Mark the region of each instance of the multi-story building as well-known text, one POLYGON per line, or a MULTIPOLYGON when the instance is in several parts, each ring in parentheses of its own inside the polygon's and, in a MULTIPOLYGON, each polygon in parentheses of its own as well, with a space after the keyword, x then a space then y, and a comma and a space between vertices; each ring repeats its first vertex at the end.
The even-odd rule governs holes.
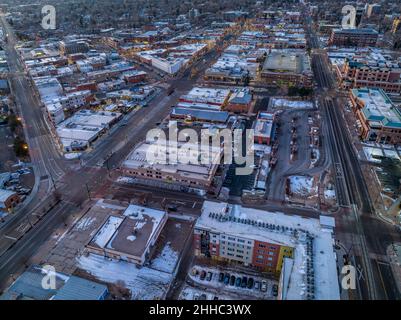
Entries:
POLYGON ((391 32, 392 36, 393 46, 395 49, 400 48, 401 48, 401 15, 400 17, 396 17, 393 22, 391 32))
POLYGON ((252 94, 249 88, 243 88, 241 89, 236 89, 231 95, 228 101, 228 103, 224 110, 236 113, 248 113, 250 110, 252 104, 253 98, 252 94))
POLYGON ((269 53, 266 59, 261 72, 261 76, 268 84, 277 85, 285 84, 291 86, 295 86, 308 88, 312 87, 313 74, 311 69, 309 57, 304 50, 277 50, 269 53))
POLYGON ((334 218, 323 217, 319 220, 303 218, 295 215, 288 216, 277 212, 273 213, 224 203, 205 201, 203 205, 202 212, 196 223, 194 230, 194 239, 195 255, 229 263, 252 267, 259 270, 272 273, 278 276, 285 272, 284 278, 280 283, 281 299, 339 299, 339 292, 335 253, 333 247, 334 218), (283 268, 289 261, 292 268, 283 268))
POLYGON ((224 148, 220 147, 211 146, 207 157, 207 161, 200 161, 203 153, 199 148, 200 146, 194 144, 190 145, 187 143, 177 142, 177 146, 170 146, 167 142, 165 150, 161 149, 159 144, 152 142, 145 141, 134 149, 128 156, 121 166, 121 170, 125 175, 133 178, 140 184, 157 186, 163 188, 203 194, 207 193, 218 194, 223 178, 222 176, 215 177, 221 163, 224 148), (191 150, 188 156, 188 146, 191 150), (156 161, 150 157, 157 157, 156 161), (187 157, 192 157, 192 161, 187 157), (164 159, 160 158, 164 155, 164 159))
POLYGON ((261 144, 265 144, 270 145, 272 137, 273 129, 272 131, 273 125, 274 115, 270 113, 264 112, 259 112, 258 116, 253 125, 254 133, 254 139, 255 143, 261 144))
POLYGON ((401 142, 401 113, 382 89, 372 89, 365 88, 361 89, 352 89, 350 92, 350 99, 357 118, 357 125, 361 138, 365 140, 383 143, 397 144, 401 142))
POLYGON ((59 46, 60 44, 60 51, 63 55, 79 53, 84 53, 88 51, 89 51, 89 45, 86 41, 82 40, 75 40, 73 41, 60 41, 59 46))
POLYGON ((360 29, 333 29, 329 41, 329 45, 342 46, 356 46, 360 47, 369 46, 376 46, 378 38, 378 33, 376 30, 367 28, 362 28, 360 29))
POLYGON ((351 57, 345 59, 343 64, 339 65, 335 65, 336 70, 339 80, 339 84, 342 89, 357 88, 379 88, 388 93, 401 93, 401 66, 389 55, 384 54, 379 51, 373 51, 357 53, 351 57))
POLYGON ((229 89, 213 88, 199 87, 195 87, 188 92, 188 93, 183 95, 179 98, 179 102, 177 106, 207 109, 212 109, 217 110, 224 109, 228 102, 231 92, 229 89))

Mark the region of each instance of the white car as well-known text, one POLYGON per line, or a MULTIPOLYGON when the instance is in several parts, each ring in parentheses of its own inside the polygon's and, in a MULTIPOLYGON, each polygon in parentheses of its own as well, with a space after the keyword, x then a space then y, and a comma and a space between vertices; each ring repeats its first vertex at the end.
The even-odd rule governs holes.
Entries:
POLYGON ((260 289, 261 289, 262 292, 266 292, 267 290, 267 282, 264 280, 262 280, 260 289))

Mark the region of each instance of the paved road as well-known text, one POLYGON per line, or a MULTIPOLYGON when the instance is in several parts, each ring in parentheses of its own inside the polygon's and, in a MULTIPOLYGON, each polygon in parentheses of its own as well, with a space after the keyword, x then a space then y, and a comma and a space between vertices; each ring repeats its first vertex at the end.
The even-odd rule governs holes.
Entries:
MULTIPOLYGON (((334 173, 336 178, 336 188, 339 205, 343 207, 336 216, 337 236, 344 242, 352 257, 351 262, 358 268, 358 291, 360 299, 399 299, 399 294, 392 289, 394 285, 390 279, 388 268, 382 266, 386 266, 386 248, 393 242, 400 241, 400 234, 399 230, 377 218, 357 156, 348 133, 344 119, 341 112, 342 108, 337 99, 336 84, 330 72, 327 56, 323 50, 317 50, 313 55, 312 63, 320 94, 320 102, 322 113, 329 125, 329 142, 331 146, 334 173), (375 267, 380 262, 381 268, 375 267)), ((317 47, 318 41, 312 32, 311 37, 312 46, 317 47)))
MULTIPOLYGON (((150 103, 148 107, 142 109, 136 114, 128 119, 127 125, 113 131, 98 144, 92 152, 84 155, 81 161, 70 166, 71 162, 64 160, 55 147, 43 116, 32 90, 21 72, 22 67, 14 48, 16 42, 11 29, 5 22, 2 15, 1 19, 9 36, 9 41, 7 46, 10 68, 15 74, 12 81, 12 86, 19 103, 32 159, 35 166, 39 185, 38 194, 25 209, 6 221, 0 230, 0 287, 5 284, 11 273, 21 272, 25 262, 29 259, 65 218, 79 210, 92 194, 104 184, 108 175, 106 167, 111 168, 117 167, 131 149, 145 137, 147 130, 155 127, 155 123, 162 120, 169 112, 170 106, 175 104, 180 94, 191 88, 199 78, 190 79, 188 71, 179 77, 168 82, 176 89, 174 93, 169 95, 164 91, 150 103), (61 197, 61 201, 57 203, 55 195, 44 191, 50 190, 51 185, 49 181, 50 176, 54 179, 56 188, 61 197), (43 210, 47 210, 54 205, 39 221, 35 213, 39 214, 43 210), (38 222, 32 227, 31 222, 38 222), (99 160, 103 163, 98 166, 99 160), (40 209, 34 210, 39 205, 40 209)), ((201 74, 217 57, 218 53, 214 50, 209 53, 198 63, 197 67, 201 74)))

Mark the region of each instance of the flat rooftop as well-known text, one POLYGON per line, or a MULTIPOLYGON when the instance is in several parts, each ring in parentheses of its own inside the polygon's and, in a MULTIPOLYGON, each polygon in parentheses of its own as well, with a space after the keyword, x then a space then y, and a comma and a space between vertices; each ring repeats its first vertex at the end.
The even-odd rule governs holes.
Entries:
POLYGON ((135 205, 129 205, 122 216, 117 216, 111 215, 94 236, 89 244, 89 246, 105 249, 140 257, 144 254, 154 237, 166 213, 165 211, 158 210, 135 205))
POLYGON ((197 120, 204 121, 219 122, 226 123, 229 117, 229 113, 226 111, 201 110, 187 107, 188 108, 178 107, 174 107, 171 113, 172 116, 176 116, 191 117, 197 120))
POLYGON ((352 89, 352 95, 363 104, 362 111, 366 119, 372 123, 378 123, 383 126, 401 128, 401 116, 400 112, 393 104, 389 98, 382 89, 374 89, 365 88, 361 89, 352 89))
POLYGON ((268 55, 266 59, 263 67, 263 71, 277 72, 282 73, 291 73, 300 74, 304 72, 310 72, 311 70, 309 61, 306 52, 302 50, 280 50, 276 51, 273 51, 268 55))
POLYGON ((181 148, 184 143, 178 143, 177 148, 167 148, 166 159, 162 158, 160 163, 152 163, 147 156, 151 155, 157 151, 157 145, 149 142, 144 142, 133 150, 122 164, 122 167, 128 169, 150 169, 158 171, 165 174, 176 174, 188 179, 209 180, 214 171, 215 167, 220 164, 222 149, 210 146, 209 151, 208 164, 202 164, 199 160, 199 155, 206 155, 200 151, 198 152, 199 146, 195 145, 190 146, 185 142, 186 147, 193 148, 191 156, 187 154, 187 150, 181 148), (189 163, 189 157, 197 158, 197 163, 189 163), (174 164, 174 158, 175 156, 178 163, 174 164), (168 158, 172 156, 172 161, 168 158))
POLYGON ((279 212, 272 212, 260 210, 220 202, 204 201, 202 212, 196 223, 196 228, 207 230, 221 234, 234 235, 243 239, 256 240, 296 248, 290 273, 290 280, 286 289, 287 294, 286 299, 293 300, 306 299, 305 287, 306 283, 306 262, 309 257, 306 251, 308 237, 313 237, 314 277, 315 288, 314 295, 316 300, 340 300, 336 259, 333 247, 334 240, 332 228, 327 226, 327 221, 323 226, 318 219, 306 218, 294 215, 289 215, 279 212))
POLYGON ((230 89, 215 88, 201 87, 195 87, 184 95, 180 97, 180 101, 194 102, 222 105, 226 100, 230 94, 230 89))

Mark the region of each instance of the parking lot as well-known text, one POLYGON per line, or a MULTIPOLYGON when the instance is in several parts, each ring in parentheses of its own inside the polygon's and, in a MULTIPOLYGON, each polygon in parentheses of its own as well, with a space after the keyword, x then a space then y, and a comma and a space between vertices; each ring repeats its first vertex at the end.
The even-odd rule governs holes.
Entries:
POLYGON ((233 271, 227 268, 218 267, 202 266, 195 265, 190 270, 187 277, 187 285, 182 291, 180 296, 185 299, 191 299, 190 288, 195 289, 192 299, 234 299, 269 300, 276 299, 278 291, 277 281, 265 278, 260 275, 251 274, 243 271, 233 271))

